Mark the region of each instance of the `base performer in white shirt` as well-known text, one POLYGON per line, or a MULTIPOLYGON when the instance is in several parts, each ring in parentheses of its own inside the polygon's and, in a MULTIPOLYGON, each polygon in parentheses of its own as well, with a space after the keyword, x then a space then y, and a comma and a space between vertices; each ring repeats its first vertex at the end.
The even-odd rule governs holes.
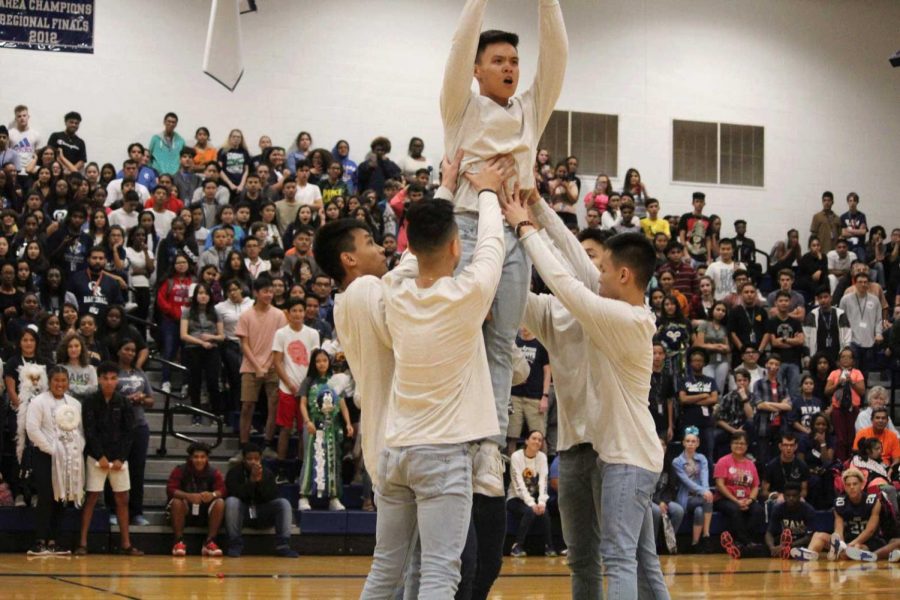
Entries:
POLYGON ((642 597, 669 598, 656 553, 650 500, 663 465, 663 452, 656 439, 655 428, 647 404, 652 367, 652 339, 655 332, 655 319, 645 305, 644 292, 655 263, 654 248, 642 234, 625 233, 608 238, 601 260, 599 295, 572 274, 540 236, 531 221, 525 203, 517 199, 503 204, 506 220, 515 230, 538 272, 559 301, 582 326, 592 357, 587 370, 588 387, 593 389, 598 400, 591 409, 587 435, 597 452, 602 484, 600 519, 600 551, 606 567, 609 598, 636 600, 640 587, 642 597))
POLYGON ((443 200, 423 201, 411 205, 407 213, 409 248, 418 261, 419 276, 411 280, 388 273, 382 279, 386 321, 393 345, 395 370, 386 423, 385 442, 379 461, 379 483, 376 493, 378 511, 375 554, 362 598, 391 598, 403 576, 406 560, 415 543, 411 536, 418 527, 421 556, 419 599, 452 598, 460 580, 460 557, 468 534, 472 503, 472 459, 469 448, 472 442, 500 435, 494 404, 489 367, 481 328, 496 293, 505 254, 502 219, 495 190, 501 186, 502 177, 488 185, 476 176, 466 176, 478 186, 479 234, 472 262, 457 275, 453 275, 460 261, 461 245, 452 203, 443 200))

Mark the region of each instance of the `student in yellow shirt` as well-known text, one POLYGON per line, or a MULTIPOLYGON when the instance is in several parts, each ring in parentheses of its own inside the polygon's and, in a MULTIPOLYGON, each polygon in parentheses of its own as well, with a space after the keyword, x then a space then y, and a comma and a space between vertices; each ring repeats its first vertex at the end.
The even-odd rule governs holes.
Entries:
POLYGON ((652 240, 657 233, 665 233, 667 237, 671 238, 670 227, 669 222, 662 218, 659 218, 659 201, 654 198, 649 198, 646 202, 647 217, 640 219, 640 225, 645 235, 652 240))

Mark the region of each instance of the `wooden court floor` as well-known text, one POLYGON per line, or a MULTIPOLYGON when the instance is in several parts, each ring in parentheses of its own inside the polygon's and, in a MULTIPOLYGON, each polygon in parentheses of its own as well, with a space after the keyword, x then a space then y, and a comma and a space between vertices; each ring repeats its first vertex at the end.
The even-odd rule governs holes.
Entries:
MULTIPOLYGON (((138 558, 98 555, 81 558, 28 558, 5 553, 0 556, 0 600, 24 599, 59 600, 85 598, 168 599, 235 598, 271 598, 329 600, 357 599, 371 559, 363 557, 302 557, 295 560, 263 557, 208 559, 195 556, 180 558, 153 556, 138 558)), ((900 598, 900 565, 847 563, 803 563, 764 559, 733 561, 724 555, 663 557, 662 562, 672 598, 780 598, 841 597, 900 598)), ((529 558, 507 559, 490 598, 501 600, 544 600, 569 598, 569 579, 564 559, 529 558)))

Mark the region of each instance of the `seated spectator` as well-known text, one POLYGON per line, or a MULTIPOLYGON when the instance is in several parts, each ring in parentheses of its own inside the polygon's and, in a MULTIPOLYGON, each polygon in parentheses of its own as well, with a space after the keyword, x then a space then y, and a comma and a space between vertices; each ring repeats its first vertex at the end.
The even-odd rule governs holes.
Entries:
MULTIPOLYGON (((872 426, 872 414, 875 409, 887 407, 889 392, 882 386, 874 386, 867 392, 867 407, 861 410, 855 422, 855 428, 857 433, 866 428, 872 426)), ((898 431, 889 417, 887 425, 887 429, 899 435, 898 431)))
POLYGON ((896 491, 890 483, 890 474, 883 460, 882 443, 876 437, 859 439, 858 447, 850 461, 848 466, 859 469, 866 478, 865 491, 872 493, 877 493, 884 488, 891 490, 891 496, 896 500, 896 491))
POLYGON ((845 348, 839 354, 839 368, 830 373, 825 388, 825 396, 831 400, 831 417, 836 439, 835 455, 838 460, 845 461, 850 457, 850 451, 856 434, 855 427, 855 422, 859 414, 862 396, 866 389, 864 374, 854 367, 854 354, 850 348, 845 348))
POLYGON ((81 401, 95 393, 98 386, 98 374, 96 368, 90 363, 90 356, 85 342, 81 335, 73 331, 66 335, 58 346, 56 354, 56 364, 64 366, 69 375, 69 388, 73 396, 81 401))
POLYGON ((723 450, 724 440, 739 431, 751 432, 755 410, 754 406, 759 403, 752 391, 750 374, 743 366, 734 370, 735 384, 728 393, 720 396, 713 412, 714 427, 709 430, 709 440, 707 444, 711 457, 716 460, 725 454, 723 450))
POLYGON ((778 446, 779 450, 779 455, 766 464, 762 485, 762 496, 777 503, 783 502, 785 486, 789 483, 795 483, 800 485, 801 498, 805 499, 808 492, 809 469, 805 463, 795 455, 799 446, 796 438, 792 432, 781 433, 781 439, 778 446))
MULTIPOLYGON (((675 281, 673 273, 668 271, 663 271, 658 276, 659 289, 667 296, 671 296, 677 301, 681 314, 686 317, 690 314, 691 301, 674 286, 675 281)), ((698 297, 694 296, 695 300, 698 297)))
POLYGON ((820 239, 813 234, 809 239, 808 244, 809 252, 803 255, 798 262, 798 268, 796 286, 807 298, 812 298, 820 288, 831 289, 827 284, 828 264, 820 239))
POLYGON ((806 463, 810 471, 807 500, 817 509, 823 510, 831 506, 834 496, 834 490, 832 468, 837 465, 834 460, 834 438, 831 428, 831 422, 824 413, 818 413, 811 418, 811 434, 801 441, 798 457, 806 463))
POLYGON ((172 550, 173 556, 186 556, 186 546, 183 540, 184 526, 208 526, 207 536, 202 548, 202 556, 220 557, 222 553, 215 540, 224 517, 225 482, 220 472, 209 464, 209 447, 202 443, 193 443, 187 448, 188 458, 185 464, 174 468, 168 479, 166 490, 169 501, 166 510, 172 526, 175 540, 172 550))
POLYGON ((778 442, 781 431, 787 427, 787 415, 792 407, 790 395, 786 386, 780 376, 781 361, 779 355, 773 354, 766 360, 766 379, 758 381, 754 387, 754 391, 757 401, 754 419, 753 432, 757 442, 757 457, 761 465, 765 465, 774 453, 774 447, 778 442))
POLYGON ((839 280, 848 275, 853 262, 857 260, 857 256, 849 250, 847 239, 841 238, 835 242, 835 248, 826 254, 829 275, 828 276, 829 283, 833 296, 838 285, 839 280))
POLYGON ((642 228, 639 220, 635 215, 635 202, 630 198, 625 198, 621 205, 621 220, 611 228, 614 233, 642 233, 642 228))
POLYGON ((768 314, 758 303, 758 295, 756 287, 753 283, 748 282, 739 288, 741 303, 730 311, 728 329, 732 339, 732 347, 741 352, 745 346, 752 346, 759 349, 764 336, 768 314))
POLYGON ((345 398, 332 389, 330 382, 333 374, 331 358, 325 350, 318 348, 310 354, 310 370, 299 391, 300 399, 300 410, 305 428, 304 437, 304 457, 300 480, 299 510, 310 510, 309 497, 329 498, 329 510, 338 511, 346 510, 340 500, 342 493, 340 448, 344 433, 335 413, 340 412, 345 424, 348 438, 352 438, 354 434, 345 398))
POLYGON ((757 501, 760 482, 755 465, 746 456, 748 448, 748 437, 745 432, 739 431, 731 435, 731 454, 725 456, 716 463, 714 471, 717 492, 714 507, 716 511, 722 513, 726 520, 725 530, 720 536, 721 545, 732 558, 740 558, 744 556, 763 556, 767 554, 765 547, 758 543, 760 538, 758 533, 761 528, 763 520, 763 508, 757 501))
POLYGON ((810 543, 814 534, 813 523, 815 516, 815 511, 809 504, 803 501, 802 490, 796 482, 787 482, 783 490, 783 501, 774 506, 769 518, 769 522, 765 537, 765 542, 773 558, 786 558, 801 553, 801 549, 810 543))
MULTIPOLYGON (((647 216, 640 219, 640 224, 644 233, 649 239, 653 239, 655 235, 661 233, 665 234, 667 238, 671 238, 671 232, 669 222, 659 216, 659 201, 653 197, 646 200, 646 208, 647 216)), ((586 197, 585 202, 588 202, 586 197)))
POLYGON ((329 324, 319 317, 320 313, 320 299, 311 293, 305 299, 306 316, 304 324, 318 331, 321 340, 328 340, 334 337, 333 329, 329 324))
POLYGON ((515 541, 510 552, 513 557, 522 557, 526 555, 524 548, 525 540, 533 525, 538 522, 543 534, 545 556, 556 557, 557 553, 553 545, 550 516, 546 509, 548 494, 547 486, 548 470, 547 455, 540 451, 544 443, 544 435, 539 431, 531 431, 526 439, 525 448, 515 451, 510 458, 510 476, 511 480, 507 496, 507 508, 520 519, 515 541))
POLYGON ((115 498, 115 509, 120 527, 120 553, 129 556, 142 556, 143 552, 131 545, 129 530, 128 495, 130 487, 128 458, 133 441, 134 415, 127 399, 118 392, 118 366, 112 362, 104 362, 99 369, 99 389, 86 397, 82 406, 82 417, 85 431, 86 453, 85 459, 87 476, 86 488, 87 496, 82 512, 80 540, 74 554, 79 557, 87 554, 88 534, 95 506, 108 479, 115 498))
POLYGON ((225 520, 228 537, 228 545, 227 556, 240 558, 243 548, 241 532, 246 520, 249 527, 256 528, 266 528, 274 525, 276 530, 276 554, 283 557, 295 558, 299 555, 290 546, 290 541, 292 518, 292 507, 286 499, 280 497, 273 473, 262 464, 260 448, 250 442, 242 448, 243 461, 229 469, 225 479, 227 497, 225 501, 225 520))
POLYGON ((665 437, 660 437, 659 441, 665 453, 663 467, 650 500, 654 531, 654 538, 659 542, 661 531, 663 541, 667 550, 673 554, 677 552, 677 540, 675 535, 680 527, 684 517, 684 508, 676 502, 676 479, 672 466, 672 455, 666 452, 667 444, 665 437), (668 520, 667 525, 664 521, 664 517, 668 520))
POLYGON ((57 545, 57 535, 64 505, 68 501, 81 502, 84 489, 84 468, 83 453, 85 445, 81 406, 79 402, 68 394, 68 375, 64 367, 52 367, 48 370, 49 390, 36 396, 29 401, 26 417, 26 430, 28 439, 33 444, 32 467, 32 481, 37 491, 38 501, 35 515, 36 529, 36 541, 28 552, 28 556, 69 555, 70 551, 57 545))
MULTIPOLYGON (((752 390, 757 382, 766 378, 766 371, 764 367, 759 365, 758 361, 760 356, 759 350, 754 346, 745 346, 741 353, 741 361, 736 368, 742 368, 746 370, 750 377, 750 389, 752 390)), ((734 390, 736 384, 734 376, 736 369, 734 369, 729 377, 728 386, 728 390, 734 390)))
POLYGON ((889 420, 888 411, 886 407, 872 409, 872 425, 859 430, 853 442, 853 449, 856 450, 859 446, 860 439, 876 438, 882 447, 882 460, 885 465, 890 466, 900 463, 900 443, 897 433, 890 431, 887 427, 889 420))
MULTIPOLYGON (((709 462, 705 456, 697 452, 700 443, 699 432, 696 428, 686 428, 683 440, 684 451, 672 461, 672 465, 676 478, 676 502, 683 510, 683 514, 692 515, 693 522, 692 535, 692 553, 705 553, 714 551, 709 539, 714 497, 709 485, 709 462)), ((673 525, 677 533, 680 527, 673 525)))
POLYGON ((698 291, 698 279, 696 270, 687 262, 684 261, 684 245, 676 240, 671 240, 665 251, 668 262, 659 268, 658 275, 660 275, 664 272, 671 271, 674 277, 674 287, 687 297, 689 302, 698 291))
POLYGON ((782 269, 778 274, 778 279, 779 289, 773 291, 768 294, 766 301, 769 307, 769 316, 774 317, 778 312, 776 300, 779 294, 785 292, 788 294, 789 303, 786 315, 801 322, 805 319, 806 313, 805 307, 806 303, 804 296, 793 288, 795 277, 793 270, 789 269, 782 269))
POLYGON ((887 544, 880 536, 879 519, 881 515, 881 503, 877 494, 865 494, 865 477, 857 468, 848 468, 841 476, 845 491, 834 501, 834 532, 830 535, 824 532, 819 532, 814 535, 808 547, 791 553, 792 557, 802 560, 817 560, 821 552, 828 548, 828 559, 833 561, 843 558, 854 560, 873 561, 877 558, 875 552, 887 544))
POLYGON ((812 425, 811 423, 813 416, 825 410, 824 402, 813 395, 815 383, 813 377, 809 375, 804 375, 801 380, 801 392, 799 397, 792 400, 792 410, 788 418, 789 425, 800 442, 809 437, 812 433, 812 425))
POLYGON ((527 427, 527 431, 539 431, 543 437, 546 432, 546 419, 551 381, 551 370, 546 350, 529 330, 522 325, 516 340, 516 345, 522 352, 529 366, 529 375, 525 382, 512 388, 510 399, 511 409, 507 434, 508 454, 512 455, 521 436, 523 424, 527 427))

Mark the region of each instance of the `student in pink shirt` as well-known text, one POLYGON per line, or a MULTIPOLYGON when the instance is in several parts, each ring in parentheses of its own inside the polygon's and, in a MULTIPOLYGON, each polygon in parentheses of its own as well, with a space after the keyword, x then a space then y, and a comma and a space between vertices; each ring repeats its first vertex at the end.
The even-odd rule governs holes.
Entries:
POLYGON ((745 431, 736 431, 731 438, 731 454, 722 457, 715 465, 714 474, 716 489, 714 508, 725 516, 727 525, 720 538, 722 546, 732 558, 739 558, 743 555, 752 555, 767 556, 766 549, 759 541, 762 532, 763 508, 756 500, 759 493, 760 481, 754 462, 746 457, 748 446, 748 437, 745 431))

